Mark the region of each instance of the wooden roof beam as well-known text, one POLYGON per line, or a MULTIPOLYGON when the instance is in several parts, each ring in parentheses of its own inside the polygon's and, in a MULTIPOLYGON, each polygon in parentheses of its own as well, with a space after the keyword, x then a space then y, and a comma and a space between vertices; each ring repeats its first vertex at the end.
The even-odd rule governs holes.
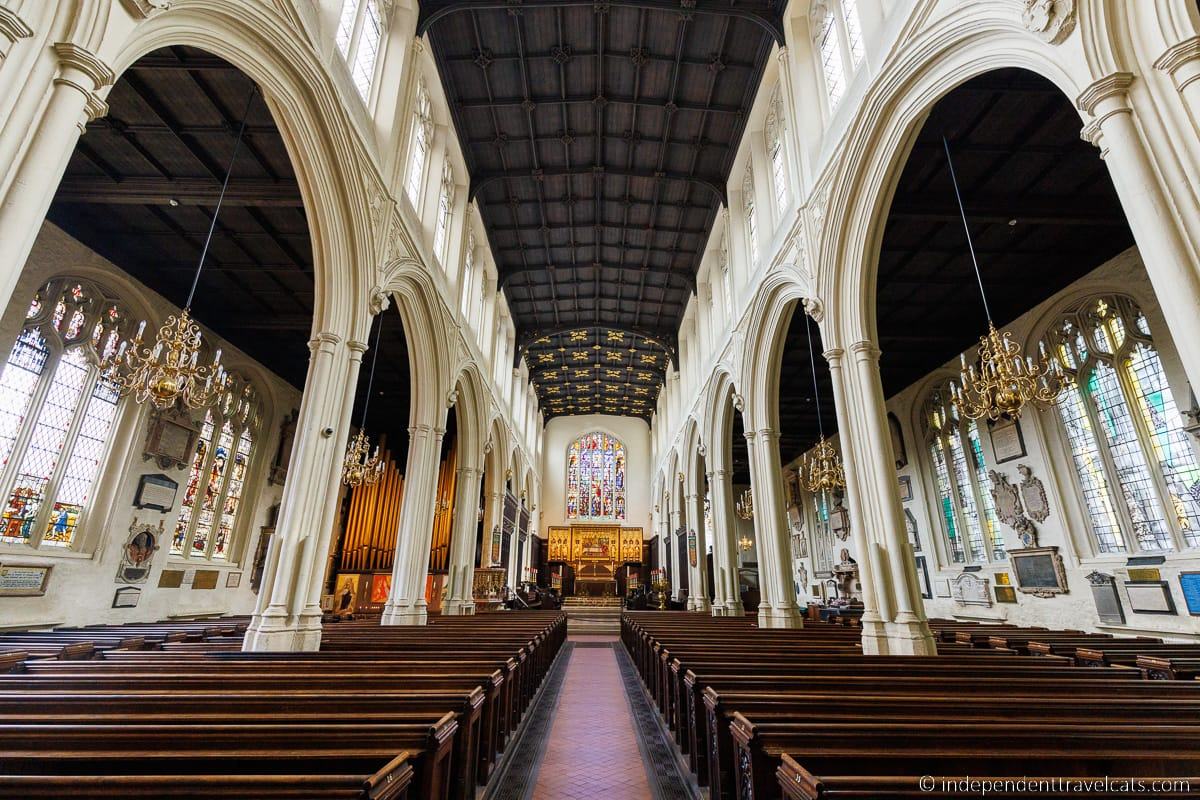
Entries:
MULTIPOLYGON (((214 206, 221 192, 221 182, 206 178, 126 178, 118 180, 91 176, 87 177, 67 177, 60 183, 54 202, 126 205, 165 205, 214 206)), ((297 182, 293 180, 239 178, 230 181, 223 203, 232 206, 287 207, 302 208, 303 202, 297 182)))
MULTIPOLYGON (((584 268, 618 270, 658 274, 678 281, 691 292, 695 291, 695 278, 684 271, 670 268, 625 264, 599 263, 594 262, 585 264, 539 265, 531 265, 507 269, 501 268, 499 276, 499 289, 507 286, 514 277, 532 273, 566 272, 584 268)), ((580 326, 572 326, 572 330, 580 326)))
POLYGON ((783 24, 780 14, 773 4, 741 2, 729 4, 715 0, 424 0, 420 4, 416 35, 423 36, 434 23, 452 14, 468 11, 495 10, 513 11, 578 7, 595 9, 598 13, 609 8, 626 8, 677 13, 686 17, 694 15, 714 15, 746 20, 760 27, 781 47, 786 46, 783 24))
POLYGON ((718 176, 691 175, 686 173, 669 171, 635 170, 607 167, 576 167, 572 168, 529 169, 514 169, 480 172, 472 177, 469 192, 469 199, 474 199, 483 188, 490 183, 514 179, 525 179, 539 181, 555 177, 569 177, 589 175, 600 178, 611 176, 639 179, 675 181, 694 184, 710 190, 723 205, 727 205, 724 179, 718 176))

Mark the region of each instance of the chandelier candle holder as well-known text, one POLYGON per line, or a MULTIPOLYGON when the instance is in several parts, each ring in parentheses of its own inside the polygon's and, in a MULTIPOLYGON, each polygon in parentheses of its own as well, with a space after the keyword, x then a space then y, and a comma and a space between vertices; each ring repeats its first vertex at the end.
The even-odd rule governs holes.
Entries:
POLYGON ((949 171, 987 321, 987 333, 981 337, 977 361, 969 366, 965 354, 961 355, 960 380, 950 384, 951 403, 963 414, 973 420, 985 417, 993 421, 1003 418, 1017 419, 1025 406, 1031 403, 1045 407, 1055 403, 1068 380, 1059 362, 1049 356, 1043 344, 1039 345, 1039 353, 1036 360, 1031 356, 1021 357, 1023 347, 1013 340, 1011 333, 998 331, 993 322, 953 164, 948 139, 942 137, 949 171))
POLYGON ((803 456, 801 464, 800 477, 805 489, 811 493, 833 492, 845 488, 844 468, 840 458, 830 443, 821 435, 815 448, 803 456))
POLYGON ((248 117, 258 87, 254 85, 248 98, 229 163, 213 213, 186 302, 179 315, 169 315, 159 329, 153 346, 144 345, 143 338, 146 322, 142 321, 132 342, 123 341, 117 353, 99 364, 103 375, 115 384, 120 394, 132 396, 139 405, 149 403, 161 411, 180 404, 195 409, 217 404, 228 387, 228 376, 220 363, 221 349, 216 349, 211 365, 198 364, 203 335, 191 316, 191 308, 233 169, 243 139, 248 117))
POLYGON ((366 422, 373 389, 373 381, 381 342, 383 318, 381 313, 376 336, 362 418, 358 431, 348 444, 343 463, 342 478, 344 484, 352 488, 364 485, 372 485, 380 480, 384 469, 384 461, 377 444, 370 456, 370 441, 366 433, 366 422))
POLYGON ((752 489, 747 487, 741 494, 735 505, 735 509, 738 516, 744 520, 751 520, 754 516, 754 505, 752 489))
POLYGON ((843 489, 846 485, 844 469, 840 456, 824 435, 822 414, 811 327, 811 318, 806 312, 805 319, 814 394, 814 401, 816 405, 819 437, 816 447, 802 457, 800 468, 800 479, 805 489, 811 493, 816 494, 843 489))
POLYGON ((738 545, 743 552, 749 551, 754 545, 754 541, 750 537, 743 533, 741 537, 738 540, 738 545))

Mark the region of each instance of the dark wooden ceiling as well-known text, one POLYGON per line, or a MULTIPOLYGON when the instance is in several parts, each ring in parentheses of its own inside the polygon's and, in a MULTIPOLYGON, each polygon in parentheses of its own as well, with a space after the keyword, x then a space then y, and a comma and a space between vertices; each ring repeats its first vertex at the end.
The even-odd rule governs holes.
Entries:
MULTIPOLYGON (((1133 244, 1131 232, 1097 149, 1080 139, 1081 118, 1064 95, 1049 82, 1023 70, 1000 70, 980 76, 953 90, 933 108, 904 167, 882 239, 877 294, 878 329, 885 396, 891 397, 976 343, 987 324, 948 170, 941 137, 948 137, 992 314, 998 326, 1009 323, 1133 244)), ((789 331, 781 374, 781 455, 785 463, 811 447, 817 437, 803 315, 798 309, 789 331)), ((818 358, 822 400, 831 398, 827 366, 818 358)), ((835 422, 827 401, 824 413, 827 433, 835 422)))
POLYGON ((731 163, 773 39, 780 31, 778 0, 764 3, 707 0, 428 0, 421 3, 420 33, 427 29, 471 174, 471 196, 477 199, 520 341, 527 344, 535 385, 547 416, 603 411, 649 418, 715 217, 722 202, 731 163), (607 354, 584 375, 567 335, 583 329, 603 347, 619 333, 639 361, 608 370, 607 354), (628 377, 641 363, 642 349, 656 354, 651 393, 641 394, 646 382, 628 377), (555 371, 540 368, 545 354, 561 359, 555 371))
MULTIPOLYGON (((110 114, 91 123, 73 153, 49 214, 50 220, 176 305, 184 303, 253 85, 247 77, 229 63, 193 48, 172 47, 150 53, 125 72, 109 94, 110 114)), ((236 161, 194 302, 196 318, 296 387, 304 387, 314 300, 313 255, 307 221, 291 160, 261 94, 251 102, 244 140, 236 161)), ((373 431, 388 433, 393 446, 406 447, 409 370, 402 322, 394 312, 386 320, 372 409, 373 431)), ((355 421, 359 420, 366 391, 360 391, 355 421)))

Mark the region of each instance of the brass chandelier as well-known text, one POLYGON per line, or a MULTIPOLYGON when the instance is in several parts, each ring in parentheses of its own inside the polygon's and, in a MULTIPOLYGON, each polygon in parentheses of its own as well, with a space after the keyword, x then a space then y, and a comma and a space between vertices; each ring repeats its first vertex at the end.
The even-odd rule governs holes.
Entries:
POLYGON ((953 165, 948 140, 943 137, 948 166, 987 320, 987 333, 980 338, 978 358, 975 364, 968 365, 965 353, 961 355, 960 381, 950 384, 951 403, 963 414, 973 420, 985 417, 993 421, 1002 418, 1017 419, 1025 405, 1032 403, 1048 407, 1055 402, 1068 379, 1057 360, 1050 358, 1042 344, 1036 361, 1032 356, 1021 357, 1022 346, 1013 340, 1010 331, 999 332, 993 323, 953 165))
POLYGON ((743 552, 749 551, 753 547, 754 541, 744 533, 738 540, 738 545, 743 552))
POLYGON ((824 435, 820 399, 811 329, 811 319, 806 312, 805 318, 815 401, 816 405, 819 439, 815 448, 802 457, 799 477, 805 489, 814 494, 838 490, 845 487, 845 479, 844 468, 840 457, 824 435))
POLYGON ((348 444, 343 463, 342 480, 345 485, 353 488, 358 486, 375 484, 383 474, 384 464, 378 444, 370 453, 370 441, 366 433, 366 421, 372 394, 373 382, 381 339, 383 320, 381 313, 377 331, 362 419, 358 431, 348 444))
POLYGON ((104 376, 114 383, 121 395, 131 395, 138 404, 148 403, 163 411, 178 404, 194 409, 216 404, 228 387, 228 376, 220 363, 221 350, 217 349, 210 364, 198 364, 202 340, 201 330, 191 317, 191 307, 244 133, 251 105, 257 93, 257 86, 252 86, 229 163, 213 213, 186 303, 178 315, 170 314, 159 328, 153 345, 145 345, 143 339, 146 322, 142 321, 133 339, 122 342, 117 353, 99 364, 104 376))
POLYGON ((746 488, 741 494, 735 505, 735 510, 738 516, 744 520, 751 520, 754 516, 754 506, 752 488, 746 488))

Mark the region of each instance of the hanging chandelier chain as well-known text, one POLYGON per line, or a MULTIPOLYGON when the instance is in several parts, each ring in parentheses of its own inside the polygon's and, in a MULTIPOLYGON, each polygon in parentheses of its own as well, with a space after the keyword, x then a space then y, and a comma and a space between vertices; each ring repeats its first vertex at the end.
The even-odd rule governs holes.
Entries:
POLYGON ((376 332, 375 343, 373 350, 371 365, 369 373, 367 391, 364 406, 363 415, 360 424, 360 429, 365 429, 373 390, 373 383, 382 336, 383 320, 383 312, 381 312, 376 332))
POLYGON ((190 310, 210 245, 214 235, 219 215, 237 156, 241 146, 249 115, 253 102, 258 92, 257 84, 252 83, 250 92, 237 134, 234 146, 212 216, 209 229, 204 242, 195 274, 184 308, 190 310))
POLYGON ((824 440, 823 423, 823 416, 821 406, 820 393, 818 387, 817 375, 811 329, 811 318, 805 310, 806 334, 810 358, 810 364, 812 372, 813 387, 818 421, 819 436, 824 440))
POLYGON ((943 143, 946 155, 949 172, 966 237, 986 316, 990 325, 993 319, 991 314, 974 247, 964 205, 957 180, 950 149, 947 137, 943 136, 943 143))

